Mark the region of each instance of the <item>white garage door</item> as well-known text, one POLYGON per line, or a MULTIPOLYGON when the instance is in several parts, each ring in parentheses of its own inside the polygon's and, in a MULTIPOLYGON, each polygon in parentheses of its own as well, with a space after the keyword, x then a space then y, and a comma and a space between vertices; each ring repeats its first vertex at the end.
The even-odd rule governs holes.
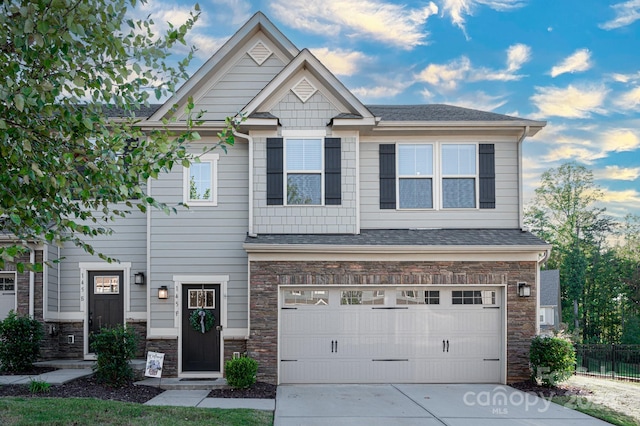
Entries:
POLYGON ((428 287, 333 288, 283 288, 280 294, 280 383, 500 383, 503 363, 503 310, 502 289, 498 287, 428 287))

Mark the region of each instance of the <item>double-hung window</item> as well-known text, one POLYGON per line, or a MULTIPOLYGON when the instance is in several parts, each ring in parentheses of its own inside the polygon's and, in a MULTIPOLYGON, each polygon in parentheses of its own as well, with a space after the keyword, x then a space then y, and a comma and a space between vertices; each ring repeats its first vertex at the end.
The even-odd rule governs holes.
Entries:
POLYGON ((220 155, 211 153, 202 155, 199 162, 193 162, 189 167, 184 169, 184 203, 190 206, 196 205, 208 205, 213 206, 217 205, 217 163, 220 155))
POLYGON ((476 208, 477 159, 477 145, 473 144, 441 144, 442 204, 442 208, 476 208))
POLYGON ((399 207, 408 209, 419 208, 433 208, 433 145, 429 144, 398 144, 398 195, 399 207))
POLYGON ((286 193, 287 205, 321 205, 323 198, 323 169, 323 138, 291 138, 285 140, 286 174, 285 180, 286 184, 286 193))

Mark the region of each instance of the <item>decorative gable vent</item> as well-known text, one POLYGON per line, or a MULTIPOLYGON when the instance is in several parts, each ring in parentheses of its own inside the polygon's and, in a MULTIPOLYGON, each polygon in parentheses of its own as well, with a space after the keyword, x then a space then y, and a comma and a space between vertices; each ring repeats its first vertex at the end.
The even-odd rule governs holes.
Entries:
POLYGON ((258 65, 262 65, 269 57, 273 53, 262 41, 258 41, 248 52, 250 56, 258 65))
POLYGON ((291 89, 296 96, 304 103, 317 91, 316 87, 305 77, 304 77, 291 89))

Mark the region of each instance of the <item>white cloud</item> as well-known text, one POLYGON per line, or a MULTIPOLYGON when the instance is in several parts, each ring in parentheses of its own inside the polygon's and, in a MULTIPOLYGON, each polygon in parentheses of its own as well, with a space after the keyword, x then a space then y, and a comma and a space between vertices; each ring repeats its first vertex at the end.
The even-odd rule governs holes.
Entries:
POLYGON ((637 87, 623 94, 618 98, 614 102, 616 105, 624 110, 632 110, 640 108, 640 87, 637 87))
POLYGON ((636 81, 640 81, 640 72, 633 74, 628 74, 614 73, 609 76, 613 81, 620 83, 630 83, 636 81))
POLYGON ((507 103, 507 99, 503 96, 492 96, 481 91, 473 93, 469 93, 458 96, 454 99, 450 99, 445 103, 447 103, 463 107, 485 111, 493 111, 501 107, 507 103))
POLYGON ((615 12, 615 17, 611 20, 599 25, 600 28, 607 30, 614 29, 630 25, 640 19, 640 0, 630 0, 625 2, 615 4, 611 6, 615 12))
POLYGON ((358 69, 360 63, 369 59, 366 55, 361 52, 341 49, 330 50, 329 48, 316 48, 314 49, 310 49, 314 56, 315 56, 333 73, 337 75, 342 75, 349 76, 354 74, 358 69))
POLYGON ((464 15, 472 15, 475 8, 479 6, 485 6, 498 11, 504 11, 524 6, 525 2, 521 0, 442 0, 442 14, 450 15, 452 23, 459 27, 464 32, 466 37, 465 20, 464 15))
POLYGON ((446 64, 430 64, 420 73, 416 77, 417 80, 422 81, 445 90, 451 90, 456 89, 460 81, 469 81, 473 82, 482 81, 511 81, 520 79, 523 76, 516 74, 523 64, 529 61, 531 56, 531 50, 529 46, 522 44, 516 44, 509 47, 506 51, 506 65, 505 69, 499 70, 494 70, 487 68, 474 68, 467 57, 463 56, 446 64))
POLYGON ((610 166, 606 166, 604 170, 599 170, 594 172, 595 176, 602 179, 615 180, 634 181, 640 177, 640 167, 628 168, 620 167, 616 165, 612 165, 610 166))
POLYGON ((378 79, 376 86, 368 87, 360 87, 350 90, 353 93, 364 101, 370 99, 391 98, 405 91, 414 81, 396 81, 385 79, 378 79))
POLYGON ((567 160, 575 161, 586 164, 593 164, 595 160, 601 159, 606 157, 606 154, 598 150, 593 150, 584 146, 580 146, 580 143, 572 144, 567 143, 559 146, 551 150, 545 155, 543 156, 543 160, 549 162, 557 162, 567 160))
POLYGON ((637 135, 628 129, 616 129, 611 131, 610 131, 603 134, 603 150, 610 152, 622 152, 633 151, 640 148, 640 140, 637 135))
POLYGON ((447 64, 429 64, 422 72, 417 75, 417 79, 443 89, 447 89, 451 90, 456 88, 459 81, 465 79, 471 69, 471 64, 469 59, 464 56, 456 60, 452 61, 447 64))
POLYGON ((574 73, 588 70, 592 65, 591 60, 591 55, 589 49, 578 49, 573 54, 566 58, 559 64, 553 67, 550 72, 550 73, 553 78, 565 73, 574 73))
POLYGON ((341 0, 300 0, 293 2, 286 0, 274 0, 270 7, 274 14, 281 21, 294 28, 330 37, 345 36, 372 39, 408 50, 426 43, 427 32, 422 29, 430 16, 438 13, 438 8, 433 2, 429 2, 425 7, 411 9, 406 6, 389 3, 379 0, 352 0, 348 2, 341 0))
POLYGON ((539 110, 534 116, 538 118, 552 116, 556 116, 570 118, 585 118, 590 117, 591 113, 606 113, 601 107, 609 90, 602 86, 579 88, 570 84, 567 88, 547 87, 536 87, 536 94, 531 97, 532 101, 539 110))
POLYGON ((603 192, 603 196, 600 201, 604 203, 617 203, 632 204, 636 204, 640 202, 640 193, 633 189, 622 190, 616 191, 604 188, 603 192))

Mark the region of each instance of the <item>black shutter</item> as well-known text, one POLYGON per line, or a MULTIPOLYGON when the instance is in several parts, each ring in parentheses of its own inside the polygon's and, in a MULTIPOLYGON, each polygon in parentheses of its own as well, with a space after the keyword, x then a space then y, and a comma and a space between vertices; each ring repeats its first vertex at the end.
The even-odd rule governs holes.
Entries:
POLYGON ((267 152, 267 205, 283 205, 283 138, 267 138, 267 142, 266 146, 267 152))
POLYGON ((325 205, 341 205, 341 138, 325 138, 325 145, 324 149, 325 153, 325 205))
POLYGON ((380 209, 396 209, 396 171, 395 148, 395 144, 381 144, 379 147, 379 166, 380 188, 380 209))
POLYGON ((495 209, 495 151, 494 144, 479 144, 479 183, 480 209, 495 209))

